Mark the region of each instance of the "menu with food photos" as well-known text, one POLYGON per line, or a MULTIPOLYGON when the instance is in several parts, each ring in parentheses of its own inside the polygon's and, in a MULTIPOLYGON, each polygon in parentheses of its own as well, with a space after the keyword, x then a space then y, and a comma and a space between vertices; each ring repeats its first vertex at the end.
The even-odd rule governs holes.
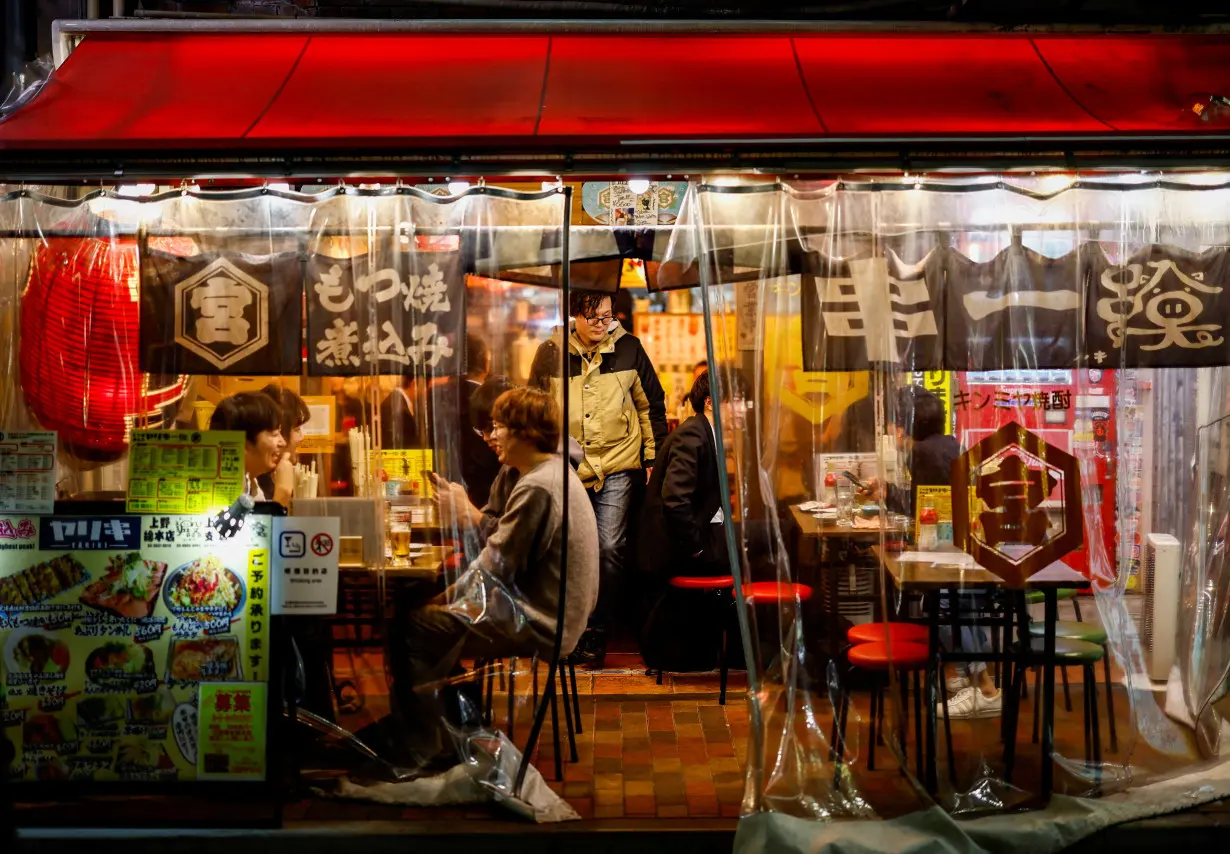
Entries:
MULTIPOLYGON (((251 515, 239 526, 207 516, 0 516, 0 778, 15 781, 98 781, 169 782, 199 779, 203 685, 231 684, 249 694, 264 690, 269 675, 269 577, 270 517, 251 515)), ((235 779, 253 779, 253 754, 264 752, 265 718, 251 720, 251 734, 231 758, 224 748, 210 747, 209 779, 227 779, 233 759, 235 779)))

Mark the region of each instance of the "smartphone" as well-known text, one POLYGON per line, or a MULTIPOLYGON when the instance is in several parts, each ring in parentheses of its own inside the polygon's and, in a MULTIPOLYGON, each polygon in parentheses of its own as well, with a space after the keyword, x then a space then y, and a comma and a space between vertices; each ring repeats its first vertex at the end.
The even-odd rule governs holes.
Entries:
POLYGON ((860 490, 867 491, 868 487, 855 476, 847 470, 843 470, 841 474, 860 490))

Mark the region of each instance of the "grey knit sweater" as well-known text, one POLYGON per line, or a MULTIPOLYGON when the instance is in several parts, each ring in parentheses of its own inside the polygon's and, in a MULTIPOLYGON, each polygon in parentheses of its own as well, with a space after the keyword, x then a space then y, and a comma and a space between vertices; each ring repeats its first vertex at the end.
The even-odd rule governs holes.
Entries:
POLYGON ((568 576, 562 650, 566 655, 575 648, 596 602, 598 590, 598 540, 595 516, 585 490, 575 472, 556 455, 521 475, 508 498, 496 528, 492 531, 477 562, 514 592, 542 653, 549 652, 554 641, 558 610, 562 550, 563 476, 568 477, 568 576))

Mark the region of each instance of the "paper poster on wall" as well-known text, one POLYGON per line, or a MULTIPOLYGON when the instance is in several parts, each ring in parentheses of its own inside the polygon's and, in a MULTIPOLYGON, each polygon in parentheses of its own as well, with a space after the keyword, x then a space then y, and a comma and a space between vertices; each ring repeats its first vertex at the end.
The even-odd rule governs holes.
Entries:
POLYGON ((371 452, 371 469, 376 472, 382 472, 387 483, 398 482, 404 487, 400 491, 430 498, 434 491, 432 485, 423 473, 434 471, 433 462, 433 451, 429 449, 388 449, 381 451, 378 460, 375 451, 371 452))
POLYGON ((331 396, 303 396, 302 400, 309 410, 309 419, 302 427, 303 439, 297 451, 302 454, 331 454, 335 452, 334 431, 336 400, 331 396))
POLYGON ((261 683, 239 684, 202 683, 200 690, 198 714, 199 718, 199 739, 197 747, 197 780, 264 780, 266 773, 266 724, 267 686, 261 683))
POLYGON ((336 517, 295 517, 275 517, 273 527, 272 575, 273 611, 274 615, 329 615, 337 612, 340 535, 340 519, 336 517))
POLYGON ((10 432, 0 431, 0 512, 46 514, 53 512, 55 497, 57 438, 56 431, 10 432))
POLYGON ((208 516, 119 516, 2 516, 0 526, 14 535, 0 543, 0 733, 0 755, 12 757, 0 776, 24 781, 169 782, 198 779, 198 693, 203 686, 266 683, 269 673, 269 517, 251 516, 236 536, 223 540, 208 516))
POLYGON ((129 478, 126 510, 131 513, 161 513, 194 514, 214 512, 230 507, 243 491, 245 482, 244 459, 244 433, 231 431, 133 431, 129 457, 129 478))

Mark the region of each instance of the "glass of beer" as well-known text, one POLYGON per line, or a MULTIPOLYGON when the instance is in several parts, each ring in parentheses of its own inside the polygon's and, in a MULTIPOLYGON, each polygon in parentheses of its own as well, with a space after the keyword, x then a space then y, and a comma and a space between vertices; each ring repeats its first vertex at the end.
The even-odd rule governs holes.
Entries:
POLYGON ((409 548, 411 540, 411 533, 408 526, 395 526, 390 529, 390 538, 392 555, 395 559, 404 560, 409 557, 409 548))

